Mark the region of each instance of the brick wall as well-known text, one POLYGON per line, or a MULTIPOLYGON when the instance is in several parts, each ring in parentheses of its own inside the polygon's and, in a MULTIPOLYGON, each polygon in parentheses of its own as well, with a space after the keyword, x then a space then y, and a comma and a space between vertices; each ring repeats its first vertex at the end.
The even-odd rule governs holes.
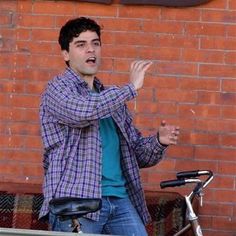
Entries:
MULTIPOLYGON (((194 169, 211 169, 215 174, 214 182, 210 186, 205 197, 205 206, 200 210, 205 235, 224 236, 233 235, 236 230, 236 140, 235 136, 236 128, 236 0, 213 0, 209 3, 198 7, 178 9, 155 6, 124 6, 115 2, 110 5, 83 3, 72 1, 9 1, 1 0, 0 6, 0 182, 41 184, 43 172, 41 167, 42 151, 38 121, 38 110, 40 95, 49 79, 63 70, 64 65, 57 42, 58 31, 63 23, 69 18, 83 15, 92 17, 103 25, 103 63, 99 75, 106 84, 124 84, 128 79, 129 64, 135 59, 143 58, 153 60, 154 64, 147 75, 144 88, 140 91, 135 111, 133 102, 128 105, 135 114, 135 122, 145 135, 154 133, 162 118, 181 127, 180 145, 168 149, 166 157, 158 166, 141 171, 145 189, 152 190, 159 189, 159 181, 169 178, 174 178, 174 174, 178 171, 194 169)), ((178 190, 183 193, 186 189, 178 190)))

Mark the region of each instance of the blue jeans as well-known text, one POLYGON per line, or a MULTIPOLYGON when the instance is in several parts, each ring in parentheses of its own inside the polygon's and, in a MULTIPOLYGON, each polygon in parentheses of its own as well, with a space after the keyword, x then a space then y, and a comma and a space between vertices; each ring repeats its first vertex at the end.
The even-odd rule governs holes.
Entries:
MULTIPOLYGON (((90 219, 84 218, 80 218, 79 220, 81 224, 81 229, 83 233, 106 234, 118 235, 131 236, 148 236, 144 225, 139 216, 137 212, 128 198, 104 197, 102 199, 102 207, 100 213, 99 221, 95 221, 90 219)), ((57 231, 70 232, 72 231, 71 224, 70 220, 61 221, 59 218, 52 214, 49 214, 49 222, 51 226, 53 231, 57 231)))

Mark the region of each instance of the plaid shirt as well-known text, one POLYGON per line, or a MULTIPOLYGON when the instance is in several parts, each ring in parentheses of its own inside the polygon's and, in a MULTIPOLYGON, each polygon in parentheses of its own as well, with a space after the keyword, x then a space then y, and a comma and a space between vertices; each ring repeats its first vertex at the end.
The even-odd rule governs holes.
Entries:
MULTIPOLYGON (((105 89, 98 79, 95 79, 94 84, 99 93, 92 93, 86 82, 79 77, 68 67, 63 74, 56 77, 48 83, 46 90, 42 96, 42 101, 40 107, 40 114, 42 138, 45 150, 43 163, 45 172, 43 188, 44 200, 40 214, 40 218, 46 216, 48 212, 48 204, 50 199, 59 197, 68 196, 87 198, 101 198, 101 182, 102 174, 101 161, 101 141, 99 131, 99 119, 111 116, 118 127, 118 133, 120 138, 121 152, 121 165, 124 176, 126 180, 126 186, 130 199, 137 210, 145 225, 150 219, 146 205, 140 179, 139 168, 149 167, 154 165, 161 160, 165 147, 160 144, 155 136, 149 137, 142 137, 140 132, 132 125, 132 119, 125 102, 134 98, 137 94, 132 83, 121 87, 112 86, 105 89)), ((99 215, 99 211, 88 215, 91 219, 98 220, 99 215)))

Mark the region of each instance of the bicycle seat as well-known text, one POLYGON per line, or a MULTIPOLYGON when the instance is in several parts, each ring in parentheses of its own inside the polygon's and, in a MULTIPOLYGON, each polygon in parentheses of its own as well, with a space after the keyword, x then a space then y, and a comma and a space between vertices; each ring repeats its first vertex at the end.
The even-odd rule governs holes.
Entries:
POLYGON ((54 214, 64 219, 69 219, 67 218, 73 219, 81 217, 86 214, 94 212, 100 209, 102 204, 102 200, 98 198, 86 198, 66 197, 62 197, 60 198, 56 198, 52 199, 49 203, 49 210, 54 214))

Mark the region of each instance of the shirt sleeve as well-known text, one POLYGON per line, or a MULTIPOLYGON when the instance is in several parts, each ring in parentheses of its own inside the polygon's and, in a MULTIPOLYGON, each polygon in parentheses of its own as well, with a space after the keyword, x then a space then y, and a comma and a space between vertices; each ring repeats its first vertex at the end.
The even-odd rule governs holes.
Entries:
POLYGON ((125 123, 126 130, 129 136, 130 144, 132 148, 135 153, 136 159, 140 168, 143 168, 150 167, 156 164, 164 157, 165 151, 166 150, 168 146, 164 145, 161 144, 158 139, 156 134, 152 136, 147 137, 143 137, 140 131, 134 126, 132 122, 132 118, 127 108, 128 115, 126 121, 126 125, 125 123))
POLYGON ((84 127, 90 125, 95 120, 106 117, 126 102, 134 98, 137 94, 132 84, 129 84, 122 87, 118 87, 114 86, 108 88, 104 90, 99 93, 87 93, 85 97, 82 93, 76 92, 65 84, 61 83, 50 82, 48 86, 45 94, 43 100, 44 106, 46 110, 51 114, 54 119, 58 119, 59 123, 66 124, 70 126, 80 127, 84 127))

